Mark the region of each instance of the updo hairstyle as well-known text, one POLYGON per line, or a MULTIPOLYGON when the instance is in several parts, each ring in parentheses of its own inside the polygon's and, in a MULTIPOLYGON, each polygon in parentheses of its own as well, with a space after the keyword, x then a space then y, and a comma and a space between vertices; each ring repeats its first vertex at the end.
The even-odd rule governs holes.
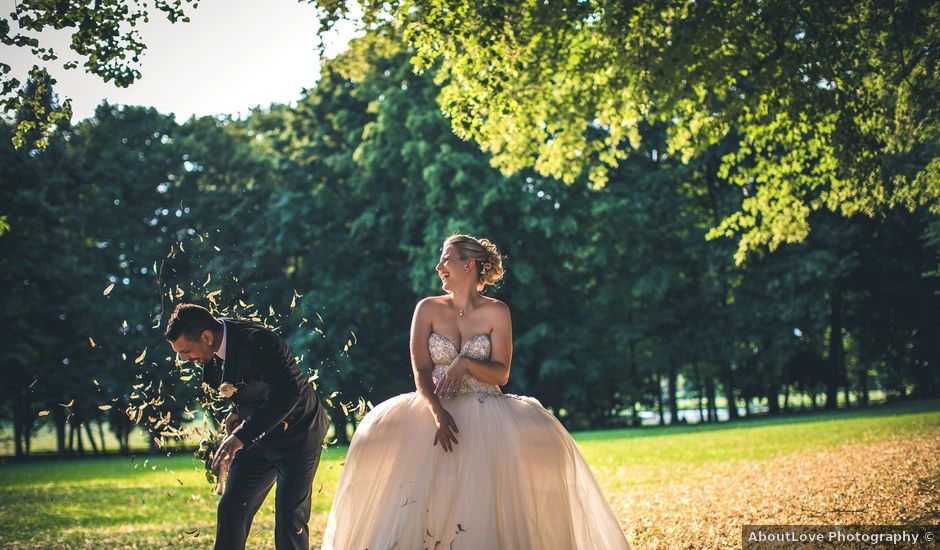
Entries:
POLYGON ((451 244, 457 249, 459 257, 463 260, 476 260, 477 276, 478 283, 481 293, 488 285, 492 285, 501 280, 504 274, 504 269, 502 263, 502 257, 495 244, 485 238, 481 239, 465 234, 455 234, 448 237, 444 243, 444 248, 451 244), (489 263, 489 270, 485 267, 489 263))

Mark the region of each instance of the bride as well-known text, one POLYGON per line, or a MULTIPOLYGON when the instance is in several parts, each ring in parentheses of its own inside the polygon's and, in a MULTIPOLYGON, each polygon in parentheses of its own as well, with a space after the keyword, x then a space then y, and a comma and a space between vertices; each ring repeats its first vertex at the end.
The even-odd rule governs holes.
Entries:
POLYGON ((508 381, 512 354, 512 334, 509 308, 502 302, 479 294, 485 286, 496 282, 504 275, 500 253, 489 240, 454 234, 445 241, 436 270, 447 295, 428 297, 418 302, 412 321, 410 347, 417 392, 397 396, 378 405, 363 418, 351 442, 325 532, 322 549, 365 550, 630 549, 622 531, 579 450, 566 430, 535 398, 503 394, 499 387, 508 381))

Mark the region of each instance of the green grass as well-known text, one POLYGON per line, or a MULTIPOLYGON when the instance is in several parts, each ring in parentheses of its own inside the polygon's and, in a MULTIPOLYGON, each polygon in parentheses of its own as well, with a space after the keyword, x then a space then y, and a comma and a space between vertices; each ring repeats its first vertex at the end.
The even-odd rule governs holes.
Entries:
POLYGON ((704 461, 737 459, 760 460, 794 452, 816 449, 821 450, 844 444, 870 443, 893 437, 905 437, 940 428, 940 401, 933 400, 895 405, 884 405, 863 409, 812 412, 774 417, 766 416, 714 424, 656 427, 577 433, 575 437, 592 465, 622 464, 624 455, 630 455, 629 461, 636 464, 699 463, 704 461))
MULTIPOLYGON (((103 545, 126 548, 210 547, 217 499, 203 475, 202 464, 187 455, 167 456, 114 457, 68 461, 48 461, 0 465, 0 548, 91 548, 103 545)), ((596 431, 574 434, 583 452, 603 485, 615 491, 630 491, 631 486, 669 480, 663 476, 689 475, 690 468, 707 473, 710 464, 735 460, 762 461, 796 453, 831 450, 836 447, 912 437, 940 430, 940 401, 925 401, 867 409, 803 414, 778 418, 762 418, 712 425, 596 431), (626 468, 633 474, 622 475, 626 468)), ((312 531, 318 539, 326 519, 338 478, 345 448, 332 448, 325 452, 314 483, 312 531)), ((257 516, 249 547, 273 545, 273 491, 257 516)))

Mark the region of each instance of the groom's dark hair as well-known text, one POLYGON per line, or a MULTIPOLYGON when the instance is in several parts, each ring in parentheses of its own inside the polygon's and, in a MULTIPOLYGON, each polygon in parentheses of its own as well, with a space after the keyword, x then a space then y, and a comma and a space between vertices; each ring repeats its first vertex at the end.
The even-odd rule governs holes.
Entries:
POLYGON ((217 330, 219 323, 206 308, 196 304, 180 303, 176 307, 168 320, 164 335, 167 340, 172 342, 178 339, 182 334, 191 340, 198 340, 205 330, 217 330))

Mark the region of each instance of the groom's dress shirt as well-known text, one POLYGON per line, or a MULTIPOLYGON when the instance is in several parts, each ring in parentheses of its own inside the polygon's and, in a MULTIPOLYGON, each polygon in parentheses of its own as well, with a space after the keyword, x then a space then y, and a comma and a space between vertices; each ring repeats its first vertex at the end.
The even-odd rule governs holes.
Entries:
POLYGON ((222 319, 223 329, 223 335, 220 346, 219 350, 214 354, 217 356, 224 362, 226 357, 227 339, 227 331, 228 333, 227 323, 222 319))

